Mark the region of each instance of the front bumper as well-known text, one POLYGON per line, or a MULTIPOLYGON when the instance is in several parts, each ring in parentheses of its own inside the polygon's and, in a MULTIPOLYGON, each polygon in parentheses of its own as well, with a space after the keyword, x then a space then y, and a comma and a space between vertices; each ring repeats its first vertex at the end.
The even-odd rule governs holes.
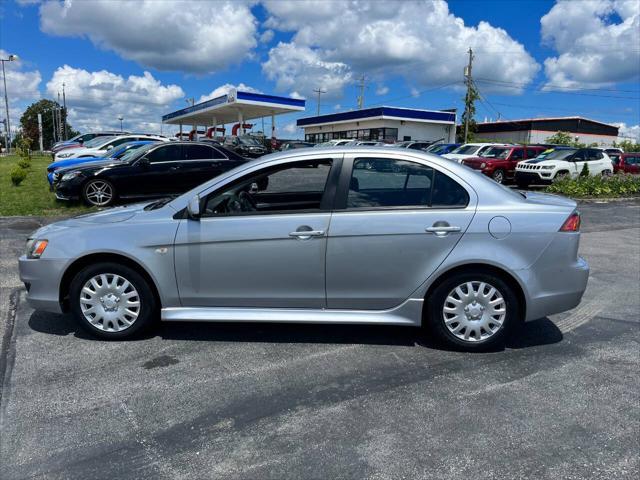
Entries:
POLYGON ((20 278, 27 288, 27 301, 30 306, 35 309, 57 313, 62 313, 62 308, 60 303, 59 294, 60 281, 62 277, 66 264, 66 260, 39 258, 41 259, 29 259, 24 255, 19 258, 19 272, 20 278))
MULTIPOLYGON (((543 178, 539 173, 535 172, 526 172, 515 170, 515 179, 517 183, 537 184, 544 185, 550 185, 552 182, 552 178, 543 178)), ((550 171, 548 175, 553 175, 550 171)))

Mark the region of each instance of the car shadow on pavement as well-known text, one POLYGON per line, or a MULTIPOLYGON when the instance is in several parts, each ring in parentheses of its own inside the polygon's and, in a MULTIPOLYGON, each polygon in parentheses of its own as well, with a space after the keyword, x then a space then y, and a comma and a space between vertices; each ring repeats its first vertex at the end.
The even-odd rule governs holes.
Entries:
MULTIPOLYGON (((452 349, 435 341, 422 328, 379 325, 334 325, 300 324, 169 322, 159 322, 150 331, 129 341, 142 341, 157 337, 167 340, 184 341, 225 342, 280 343, 359 344, 409 346, 420 346, 433 349, 450 350, 452 349)), ((515 330, 506 343, 506 349, 519 349, 562 342, 563 335, 554 323, 546 317, 538 320, 527 322, 515 330)), ((43 333, 61 336, 73 335, 80 339, 97 340, 79 327, 70 314, 59 315, 34 311, 27 322, 32 330, 43 333)))

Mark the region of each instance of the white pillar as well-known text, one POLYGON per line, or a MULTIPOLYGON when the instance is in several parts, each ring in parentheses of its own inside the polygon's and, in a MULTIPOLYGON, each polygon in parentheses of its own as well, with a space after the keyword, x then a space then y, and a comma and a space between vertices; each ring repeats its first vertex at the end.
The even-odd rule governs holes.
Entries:
POLYGON ((212 120, 213 124, 213 131, 212 138, 215 139, 217 135, 217 118, 214 116, 212 120))
POLYGON ((238 119, 239 125, 238 134, 240 135, 244 135, 244 122, 243 115, 241 110, 238 110, 238 119))
POLYGON ((179 139, 182 140, 183 129, 183 125, 181 122, 179 125, 179 139))

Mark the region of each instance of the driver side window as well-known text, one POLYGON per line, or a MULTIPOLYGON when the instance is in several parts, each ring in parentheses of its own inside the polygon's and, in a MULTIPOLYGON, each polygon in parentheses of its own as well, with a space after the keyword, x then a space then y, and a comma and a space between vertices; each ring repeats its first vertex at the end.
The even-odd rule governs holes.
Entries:
POLYGON ((204 217, 285 213, 294 213, 320 211, 327 181, 332 164, 331 158, 330 159, 300 161, 260 170, 238 180, 220 190, 213 192, 206 197, 203 206, 204 217))

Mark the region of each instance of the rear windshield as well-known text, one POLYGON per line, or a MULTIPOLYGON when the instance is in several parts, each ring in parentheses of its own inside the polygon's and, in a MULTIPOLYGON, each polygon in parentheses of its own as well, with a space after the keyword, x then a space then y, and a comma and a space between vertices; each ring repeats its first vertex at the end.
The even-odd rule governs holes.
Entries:
POLYGON ((491 147, 481 154, 484 157, 493 158, 506 159, 511 149, 502 147, 491 147))

